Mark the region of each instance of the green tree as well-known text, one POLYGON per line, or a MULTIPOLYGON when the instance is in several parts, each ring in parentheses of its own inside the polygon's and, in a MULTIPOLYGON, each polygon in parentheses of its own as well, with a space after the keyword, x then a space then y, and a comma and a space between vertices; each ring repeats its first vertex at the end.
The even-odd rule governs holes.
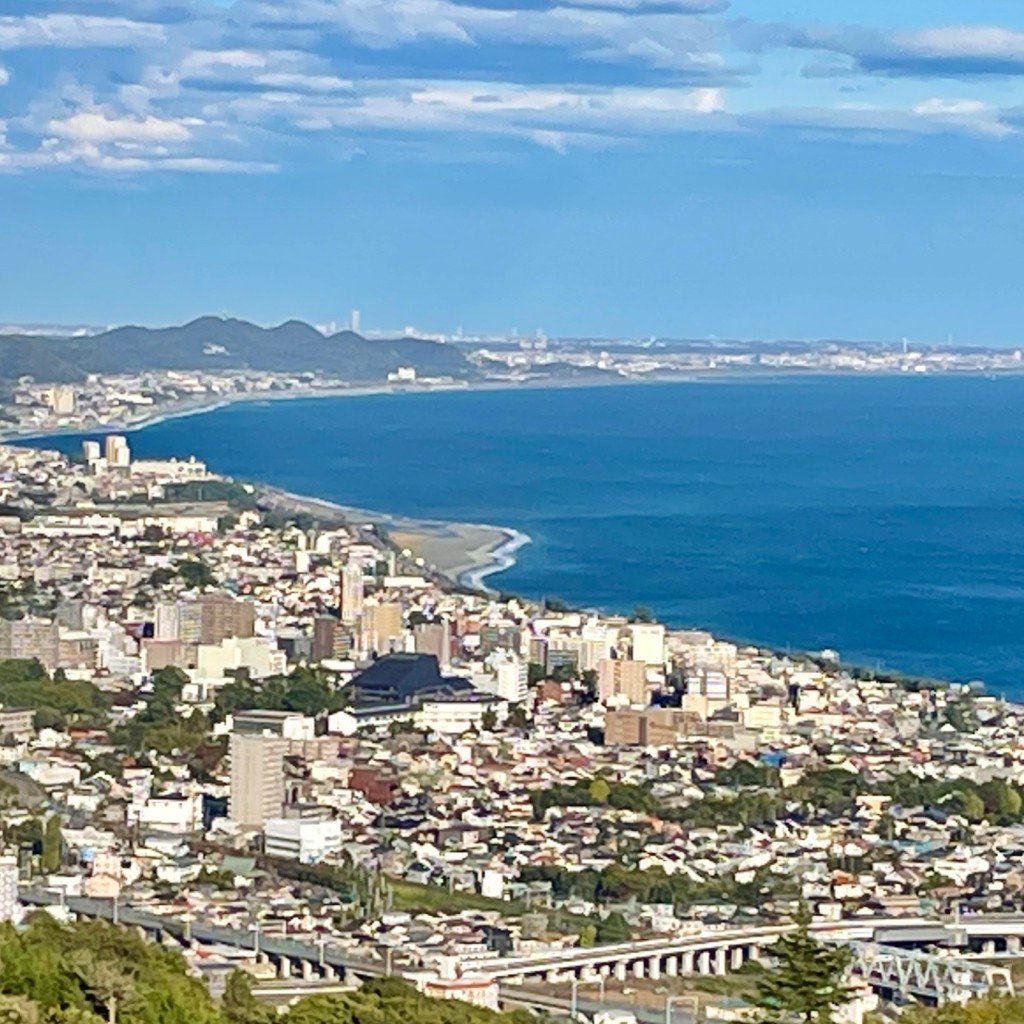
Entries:
POLYGON ((623 914, 617 911, 613 911, 599 921, 596 927, 595 939, 598 944, 607 944, 629 942, 632 937, 632 931, 623 914))
POLYGON ((62 845, 61 820, 59 814, 51 814, 45 824, 40 865, 43 871, 49 873, 56 872, 60 867, 62 856, 62 845))
POLYGON ((260 1002, 252 993, 252 977, 244 971, 236 969, 228 976, 221 1002, 221 1010, 228 1024, 268 1024, 276 1018, 277 1014, 272 1007, 260 1002))
POLYGON ((177 576, 191 589, 202 589, 213 584, 216 581, 212 571, 206 563, 198 559, 188 559, 181 562, 177 568, 177 576))
POLYGON ((493 708, 488 707, 481 715, 481 729, 485 731, 492 732, 497 728, 497 714, 493 708))
POLYGON ((588 787, 588 793, 595 804, 606 804, 610 798, 611 788, 608 782, 602 778, 595 778, 590 783, 588 787))
POLYGON ((844 982, 852 957, 848 947, 831 947, 818 942, 810 933, 810 912, 803 907, 796 918, 796 930, 782 937, 771 949, 775 962, 774 968, 765 972, 758 981, 755 1003, 764 1024, 831 1024, 834 1011, 852 1000, 852 991, 844 982))

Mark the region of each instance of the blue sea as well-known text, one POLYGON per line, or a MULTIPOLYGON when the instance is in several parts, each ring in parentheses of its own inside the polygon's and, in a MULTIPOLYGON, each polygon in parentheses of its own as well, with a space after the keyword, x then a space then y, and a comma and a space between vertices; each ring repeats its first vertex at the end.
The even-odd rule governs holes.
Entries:
MULTIPOLYGON (((985 681, 992 691, 1024 696, 1024 378, 814 377, 604 387, 406 394, 245 404, 153 425, 130 436, 138 456, 198 455, 218 471, 357 506, 416 516, 504 524, 532 537, 512 568, 488 581, 495 587, 613 611, 644 603, 670 624, 702 626, 729 637, 796 649, 837 648, 846 660, 942 678, 985 681)), ((46 443, 71 450, 79 441, 63 437, 46 443)))

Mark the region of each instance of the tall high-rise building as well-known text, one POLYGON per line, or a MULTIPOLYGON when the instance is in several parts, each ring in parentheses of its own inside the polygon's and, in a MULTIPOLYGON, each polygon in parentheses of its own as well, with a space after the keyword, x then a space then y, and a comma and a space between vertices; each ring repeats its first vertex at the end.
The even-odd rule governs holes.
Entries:
POLYGON ((82 454, 87 464, 92 464, 100 459, 102 451, 100 444, 96 441, 92 440, 85 440, 82 445, 82 454))
POLYGON ((219 644, 223 640, 232 638, 245 639, 253 638, 255 631, 255 610, 251 602, 234 598, 224 593, 202 594, 194 601, 180 603, 177 607, 179 624, 177 638, 187 644, 219 644))
POLYGON ((2 855, 0 859, 0 922, 11 922, 17 914, 19 894, 19 869, 18 860, 15 855, 2 855))
POLYGON ((355 623, 363 612, 364 593, 363 572, 360 566, 349 563, 344 566, 341 573, 340 594, 340 618, 343 623, 350 624, 355 623))
POLYGON ((108 467, 119 468, 128 468, 131 463, 131 455, 129 446, 124 436, 111 434, 106 436, 104 451, 108 467))
POLYGON ((230 739, 230 773, 229 818, 243 828, 261 828, 268 819, 280 816, 285 795, 284 758, 289 748, 289 740, 273 735, 249 735, 232 732, 230 739))
POLYGON ((53 388, 50 394, 50 403, 52 411, 59 415, 68 415, 74 413, 76 403, 74 389, 68 385, 61 385, 53 388))
POLYGON ((334 616, 319 616, 314 619, 313 626, 312 651, 311 657, 314 662, 319 662, 332 657, 334 653, 334 642, 337 620, 334 616))
POLYGON ((414 628, 415 653, 422 654, 431 654, 437 657, 440 666, 444 669, 450 667, 451 643, 451 637, 450 624, 446 618, 439 621, 417 624, 414 628))
POLYGON ((633 660, 604 658, 598 664, 598 697, 604 703, 612 700, 645 706, 649 703, 645 663, 633 660))
POLYGON ((361 329, 361 315, 360 310, 356 309, 351 310, 350 323, 351 330, 355 333, 360 333, 361 329))
POLYGON ((176 641, 180 639, 181 623, 179 604, 174 602, 158 602, 155 607, 153 639, 157 641, 176 641))
POLYGON ((400 649, 403 633, 403 612, 401 604, 397 602, 379 602, 372 599, 364 604, 360 628, 360 645, 362 650, 367 653, 385 654, 400 649))

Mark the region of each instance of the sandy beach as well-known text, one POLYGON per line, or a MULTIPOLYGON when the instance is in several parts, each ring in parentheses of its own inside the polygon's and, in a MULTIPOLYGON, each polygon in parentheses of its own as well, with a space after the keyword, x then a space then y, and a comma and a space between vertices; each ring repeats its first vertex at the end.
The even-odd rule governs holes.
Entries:
POLYGON ((513 565, 515 551, 531 541, 528 536, 513 529, 489 524, 477 524, 413 518, 348 506, 259 484, 256 497, 264 507, 308 513, 326 525, 370 525, 383 531, 396 546, 423 560, 424 568, 465 588, 476 590, 489 589, 485 579, 513 565))

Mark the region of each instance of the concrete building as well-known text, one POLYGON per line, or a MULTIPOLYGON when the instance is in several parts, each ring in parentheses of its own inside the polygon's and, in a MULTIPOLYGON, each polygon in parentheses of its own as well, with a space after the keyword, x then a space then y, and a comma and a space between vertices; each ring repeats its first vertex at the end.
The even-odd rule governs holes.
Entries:
POLYGON ((451 643, 451 630, 448 620, 444 619, 439 621, 417 624, 414 628, 414 638, 415 652, 421 654, 431 654, 436 657, 442 669, 447 669, 450 665, 451 643))
POLYGON ((232 637, 223 640, 218 644, 200 644, 196 649, 196 672, 200 679, 221 679, 232 670, 247 669, 251 678, 262 679, 275 675, 283 675, 287 670, 287 657, 271 641, 256 637, 241 639, 232 637))
POLYGON ((647 668, 643 661, 605 658, 598 661, 598 697, 602 703, 621 703, 644 706, 648 704, 647 668))
POLYGON ((288 751, 289 741, 279 736, 233 732, 230 738, 230 771, 229 818, 244 829, 261 828, 267 820, 280 816, 285 796, 284 759, 288 751))
POLYGON ((295 712, 260 709, 237 711, 232 717, 232 730, 233 734, 278 737, 290 740, 312 740, 315 736, 315 719, 295 712))
POLYGON ((227 594, 203 594, 193 602, 183 602, 178 605, 179 625, 179 639, 186 644, 218 644, 225 639, 232 638, 247 639, 253 637, 255 628, 255 611, 251 602, 234 598, 227 594))
POLYGON ((59 628, 57 624, 46 620, 24 619, 15 621, 7 620, 0 620, 0 660, 18 659, 37 660, 49 671, 55 670, 59 665, 59 628))
POLYGON ((609 711, 605 717, 605 744, 611 746, 671 746, 700 728, 700 724, 696 717, 680 710, 668 708, 652 708, 643 710, 621 710, 609 711))
POLYGON ((2 855, 0 859, 0 922, 10 922, 18 916, 19 882, 19 870, 17 857, 13 855, 2 855))
POLYGON ((397 602, 380 602, 372 600, 362 604, 362 617, 360 623, 360 642, 362 650, 367 653, 374 652, 381 655, 400 650, 404 631, 402 605, 397 602))
POLYGON ((355 623, 363 613, 364 595, 363 570, 358 566, 350 563, 344 566, 341 573, 340 590, 340 618, 342 622, 350 625, 355 623))
POLYGON ((105 439, 104 452, 108 468, 128 468, 131 464, 131 455, 129 446, 124 436, 110 434, 105 439))
POLYGON ((285 858, 307 864, 318 863, 326 856, 340 853, 342 846, 342 832, 340 820, 331 818, 275 817, 266 821, 263 828, 265 853, 269 856, 285 858))
POLYGON ((636 623, 629 626, 632 643, 632 660, 655 666, 664 666, 666 653, 665 642, 665 628, 662 624, 646 623, 636 623))
POLYGON ((312 658, 313 662, 320 662, 333 657, 334 653, 334 642, 337 620, 334 616, 318 616, 313 620, 312 658))

